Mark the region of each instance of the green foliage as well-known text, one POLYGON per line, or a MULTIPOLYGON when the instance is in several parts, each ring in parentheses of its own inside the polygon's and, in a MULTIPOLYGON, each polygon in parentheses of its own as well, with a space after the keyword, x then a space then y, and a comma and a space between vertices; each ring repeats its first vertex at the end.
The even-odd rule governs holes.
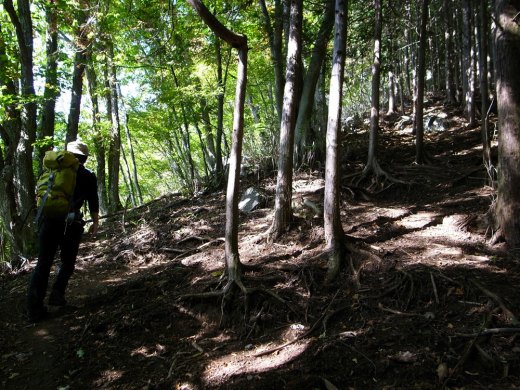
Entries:
MULTIPOLYGON (((88 65, 97 76, 97 88, 93 92, 99 101, 99 118, 93 119, 91 91, 84 85, 79 135, 93 150, 98 145, 108 146, 112 124, 107 112, 106 64, 108 59, 107 42, 113 44, 113 62, 123 97, 120 106, 127 114, 140 185, 146 201, 170 191, 192 192, 212 177, 211 165, 208 173, 204 158, 207 148, 206 132, 216 137, 218 98, 221 93, 224 98, 223 136, 222 147, 225 159, 229 149, 233 121, 237 60, 236 51, 221 42, 221 51, 224 85, 218 86, 216 45, 217 39, 186 2, 169 2, 154 0, 91 2, 85 7, 84 2, 59 0, 55 4, 59 28, 58 85, 51 88, 58 101, 54 139, 37 139, 35 146, 62 146, 65 138, 68 109, 67 92, 71 87, 78 13, 87 12, 85 35, 91 55, 88 65), (210 124, 205 122, 201 106, 208 110, 210 124), (190 163, 194 169, 193 178, 190 163)), ((257 2, 248 1, 210 0, 205 3, 221 22, 234 31, 247 36, 249 47, 247 96, 243 153, 248 163, 258 166, 273 166, 277 150, 279 122, 273 101, 274 73, 268 41, 263 25, 263 16, 257 2)), ((349 2, 349 23, 344 104, 345 116, 365 111, 370 103, 370 88, 373 45, 373 9, 362 2, 349 2)), ((36 0, 33 4, 36 103, 42 108, 46 60, 45 43, 47 24, 45 14, 51 2, 36 0)), ((20 69, 15 33, 5 11, 0 7, 0 42, 5 48, 0 74, 2 78, 18 82, 20 69)), ((324 1, 304 3, 303 46, 303 64, 308 67, 314 42, 323 17, 324 1)), ((0 121, 5 117, 5 107, 11 104, 25 104, 18 96, 4 94, 5 86, 0 95, 0 121)), ((395 2, 386 6, 385 13, 390 18, 402 16, 406 5, 395 2)), ((126 124, 121 122, 122 147, 127 157, 131 154, 123 130, 126 124)), ((321 84, 327 88, 331 60, 329 55, 321 84)), ((93 152, 86 165, 93 169, 96 163, 93 152)), ((396 35, 404 23, 392 23, 392 28, 396 35)), ((121 183, 122 196, 127 197, 128 189, 121 183)), ((273 11, 273 1, 267 1, 268 10, 273 11)), ((388 46, 383 45, 384 55, 389 55, 388 46)))

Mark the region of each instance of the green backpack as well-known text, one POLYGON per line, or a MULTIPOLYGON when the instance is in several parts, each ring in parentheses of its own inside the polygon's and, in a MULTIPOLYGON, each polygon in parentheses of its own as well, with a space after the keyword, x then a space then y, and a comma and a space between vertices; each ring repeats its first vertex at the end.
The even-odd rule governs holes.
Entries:
POLYGON ((38 223, 42 216, 56 219, 61 218, 66 219, 73 206, 73 196, 76 183, 76 178, 79 162, 75 155, 67 151, 47 151, 44 157, 43 164, 44 170, 37 182, 37 200, 38 210, 36 218, 38 223))

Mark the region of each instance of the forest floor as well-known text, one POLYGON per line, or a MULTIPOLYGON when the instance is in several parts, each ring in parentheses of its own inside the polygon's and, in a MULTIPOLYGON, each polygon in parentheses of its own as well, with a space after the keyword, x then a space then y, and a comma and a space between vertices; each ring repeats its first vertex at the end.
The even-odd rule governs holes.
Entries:
MULTIPOLYGON (((303 206, 310 201, 321 206, 323 199, 323 172, 308 170, 296 174, 294 184, 294 225, 280 241, 267 243, 264 234, 271 223, 276 176, 243 179, 242 190, 253 184, 267 195, 266 205, 240 218, 239 247, 246 287, 268 289, 283 300, 258 292, 247 298, 237 295, 231 315, 222 315, 220 298, 194 299, 179 295, 219 290, 223 285, 225 193, 218 193, 186 199, 167 195, 144 206, 104 219, 98 238, 85 237, 67 296, 69 307, 50 309, 49 318, 39 324, 28 324, 25 317, 25 292, 35 258, 17 272, 3 275, 0 280, 0 389, 363 389, 520 389, 519 291, 520 285, 520 255, 506 251, 503 242, 491 245, 487 214, 494 198, 494 190, 486 185, 487 174, 482 165, 479 128, 467 129, 459 113, 431 103, 425 113, 429 115, 447 114, 449 129, 424 135, 430 164, 414 165, 415 148, 410 126, 400 129, 397 121, 382 123, 380 164, 401 182, 371 193, 362 190, 368 183, 352 184, 352 178, 343 180, 342 207, 343 229, 357 250, 352 255, 352 265, 358 272, 359 287, 347 266, 336 283, 324 286, 325 265, 322 216, 303 206)), ((344 139, 349 148, 342 172, 360 172, 366 159, 367 132, 358 130, 344 139)))

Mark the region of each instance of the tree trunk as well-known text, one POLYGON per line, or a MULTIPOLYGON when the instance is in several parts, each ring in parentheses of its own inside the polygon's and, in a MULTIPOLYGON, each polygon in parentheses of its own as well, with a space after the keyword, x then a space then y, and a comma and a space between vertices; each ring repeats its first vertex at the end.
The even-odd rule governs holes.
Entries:
MULTIPOLYGON (((40 139, 45 140, 54 140, 55 113, 56 99, 59 94, 58 75, 57 69, 58 47, 58 33, 56 7, 55 0, 50 0, 45 9, 47 22, 46 51, 46 70, 44 96, 44 100, 41 112, 41 116, 40 139)), ((47 142, 38 149, 38 174, 41 174, 43 167, 43 158, 46 151, 51 149, 53 145, 47 142)))
POLYGON ((345 238, 341 222, 340 209, 340 169, 339 164, 342 99, 345 59, 346 55, 347 5, 347 0, 336 0, 336 12, 334 34, 334 46, 332 70, 331 74, 326 149, 324 212, 324 227, 326 250, 329 255, 329 262, 326 280, 329 282, 335 279, 339 273, 342 259, 345 253, 345 238))
MULTIPOLYGON (((183 127, 180 131, 183 144, 183 150, 186 157, 187 162, 189 169, 190 175, 190 179, 188 187, 191 193, 194 194, 195 190, 196 177, 195 166, 192 155, 191 144, 190 138, 189 125, 184 104, 181 104, 180 107, 182 115, 182 119, 183 127)), ((175 86, 179 88, 178 80, 173 66, 170 67, 174 82, 175 86)))
POLYGON ((105 43, 107 52, 105 72, 106 83, 107 111, 111 125, 110 132, 108 156, 108 188, 109 212, 119 211, 122 207, 120 200, 119 191, 120 156, 121 150, 120 121, 118 104, 117 89, 116 87, 117 79, 116 69, 113 60, 113 44, 109 37, 105 43))
POLYGON ((238 50, 238 58, 237 79, 234 110, 232 144, 230 159, 226 199, 225 257, 228 280, 228 287, 233 283, 241 285, 241 266, 238 249, 238 231, 239 213, 238 206, 239 194, 240 172, 243 139, 245 95, 247 79, 247 55, 248 49, 246 37, 234 33, 221 24, 208 10, 200 0, 188 0, 189 4, 193 7, 208 26, 213 30, 216 35, 238 50))
POLYGON ((89 65, 86 70, 89 91, 92 103, 93 131, 92 138, 93 138, 96 162, 96 173, 98 185, 98 195, 100 206, 100 210, 102 214, 106 214, 108 210, 108 197, 106 183, 106 148, 105 150, 103 135, 101 129, 101 121, 98 96, 97 77, 92 60, 89 55, 88 61, 89 65))
POLYGON ((281 124, 278 165, 278 170, 275 203, 275 208, 273 222, 270 231, 270 236, 273 240, 279 237, 288 229, 292 216, 292 180, 293 168, 294 134, 301 79, 301 72, 302 28, 303 19, 302 0, 291 0, 290 27, 287 51, 286 84, 285 82, 283 111, 281 124))
POLYGON ((79 6, 77 18, 78 26, 76 31, 75 44, 75 51, 73 69, 72 85, 70 106, 67 125, 66 144, 77 139, 78 137, 78 130, 81 106, 83 83, 83 78, 86 64, 88 43, 86 28, 87 15, 83 8, 79 6))
POLYGON ((464 110, 468 120, 468 127, 475 127, 475 89, 474 84, 475 78, 474 63, 473 36, 472 9, 470 0, 464 0, 462 10, 463 20, 463 49, 462 62, 463 92, 465 100, 464 110))
POLYGON ((421 3, 420 28, 420 39, 418 53, 417 78, 417 97, 415 107, 415 124, 416 146, 416 164, 424 164, 424 147, 423 143, 424 127, 423 121, 424 99, 425 71, 425 54, 427 41, 426 38, 426 30, 428 15, 428 6, 429 0, 422 0, 421 3))
MULTIPOLYGON (((366 170, 375 170, 377 150, 379 127, 380 97, 380 92, 381 44, 382 22, 382 7, 381 0, 374 0, 375 17, 374 30, 374 61, 372 67, 372 80, 371 101, 370 124, 370 128, 368 154, 368 158, 366 170)), ((392 82, 391 87, 392 89, 393 87, 392 82)))
POLYGON ((390 70, 388 73, 388 108, 387 115, 391 115, 395 113, 396 112, 395 93, 395 88, 396 86, 394 73, 390 70))
POLYGON ((18 218, 14 180, 14 170, 16 146, 20 135, 21 120, 20 119, 20 112, 16 104, 17 94, 16 85, 6 71, 10 68, 7 60, 6 49, 0 23, 0 86, 2 89, 2 95, 9 98, 11 102, 3 107, 5 111, 2 124, 0 122, 0 134, 2 141, 0 148, 3 148, 2 159, 2 165, 0 171, 0 223, 7 233, 5 239, 8 240, 5 245, 13 249, 9 255, 19 254, 21 245, 19 239, 15 238, 13 227, 18 218))
POLYGON ((491 175, 490 179, 494 181, 491 157, 491 148, 488 131, 488 121, 487 112, 489 104, 488 71, 487 61, 488 53, 488 8, 486 0, 480 0, 479 14, 480 20, 478 31, 479 51, 479 72, 480 76, 481 114, 481 132, 483 147, 483 163, 488 171, 488 175, 491 175))
POLYGON ((445 31, 444 35, 445 39, 445 77, 446 99, 447 104, 456 104, 456 87, 454 81, 453 52, 454 48, 453 46, 452 9, 451 4, 453 0, 444 0, 444 13, 445 31))
POLYGON ((203 98, 200 103, 201 107, 201 117, 203 122, 204 136, 206 148, 205 147, 206 156, 206 160, 209 169, 212 174, 215 172, 216 166, 215 138, 213 134, 211 122, 209 113, 209 109, 208 104, 205 98, 203 98))
POLYGON ((320 76, 320 72, 326 55, 327 48, 334 22, 334 0, 327 0, 324 16, 313 49, 312 55, 308 69, 305 76, 302 92, 299 104, 298 113, 295 128, 295 159, 296 165, 302 164, 305 159, 305 152, 306 146, 312 144, 314 140, 310 139, 309 134, 312 113, 314 108, 316 87, 320 76))
POLYGON ((518 70, 518 60, 520 56, 520 27, 519 23, 520 5, 520 0, 495 0, 495 20, 497 24, 495 31, 496 61, 496 74, 499 134, 498 161, 499 165, 498 190, 496 209, 497 218, 508 247, 515 250, 520 248, 520 110, 520 74, 518 70))
POLYGON ((217 124, 215 145, 216 171, 216 187, 219 188, 223 185, 224 178, 223 155, 222 151, 223 131, 224 100, 225 86, 225 82, 223 77, 222 54, 220 42, 220 39, 217 35, 216 40, 217 84, 218 84, 217 107, 217 124))
POLYGON ((34 237, 34 233, 32 224, 35 207, 35 200, 34 193, 35 183, 32 162, 33 147, 36 137, 36 98, 34 88, 32 22, 30 11, 30 3, 26 0, 17 1, 18 15, 15 11, 11 0, 4 0, 4 7, 8 14, 12 23, 15 28, 19 51, 21 71, 21 100, 23 104, 20 114, 16 113, 10 125, 15 125, 14 131, 19 133, 16 137, 17 142, 13 149, 13 174, 14 192, 16 207, 16 212, 12 217, 13 234, 17 242, 17 248, 25 255, 29 254, 34 237))
POLYGON ((285 80, 283 72, 284 67, 283 58, 283 6, 281 0, 274 0, 274 23, 271 22, 271 18, 266 5, 265 0, 259 0, 259 4, 262 10, 262 13, 264 17, 264 24, 268 37, 272 60, 274 69, 275 83, 275 93, 276 109, 279 121, 281 122, 283 105, 283 96, 285 80))
POLYGON ((121 89, 119 83, 116 86, 122 113, 127 144, 128 151, 132 167, 131 173, 129 172, 128 175, 134 185, 136 203, 139 205, 143 204, 143 199, 139 183, 135 156, 129 124, 129 116, 128 111, 126 107, 125 101, 122 94, 121 89))

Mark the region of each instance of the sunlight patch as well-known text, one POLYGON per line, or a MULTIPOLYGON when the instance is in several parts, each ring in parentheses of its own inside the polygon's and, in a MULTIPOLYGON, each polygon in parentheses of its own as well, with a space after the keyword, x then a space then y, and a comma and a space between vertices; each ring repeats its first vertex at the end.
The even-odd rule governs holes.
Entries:
POLYGON ((124 373, 124 371, 112 369, 113 370, 106 370, 101 373, 101 377, 93 383, 97 386, 106 386, 107 382, 111 382, 119 379, 123 377, 124 373))
POLYGON ((272 345, 265 346, 256 350, 255 352, 251 351, 237 352, 221 357, 210 362, 206 367, 202 375, 203 381, 208 384, 225 382, 235 375, 251 374, 265 372, 281 366, 293 360, 303 353, 309 345, 310 341, 303 341, 290 345, 269 355, 255 357, 254 354, 272 347, 272 345))
POLYGON ((424 227, 434 221, 438 214, 429 212, 419 212, 419 213, 411 215, 400 220, 398 223, 400 225, 407 229, 420 229, 424 227))
POLYGON ((35 334, 36 336, 45 337, 49 336, 49 334, 47 330, 45 329, 40 328, 35 331, 35 334))
POLYGON ((461 248, 457 247, 445 246, 437 244, 433 244, 425 251, 425 256, 436 258, 443 257, 460 258, 463 256, 463 252, 461 248))

